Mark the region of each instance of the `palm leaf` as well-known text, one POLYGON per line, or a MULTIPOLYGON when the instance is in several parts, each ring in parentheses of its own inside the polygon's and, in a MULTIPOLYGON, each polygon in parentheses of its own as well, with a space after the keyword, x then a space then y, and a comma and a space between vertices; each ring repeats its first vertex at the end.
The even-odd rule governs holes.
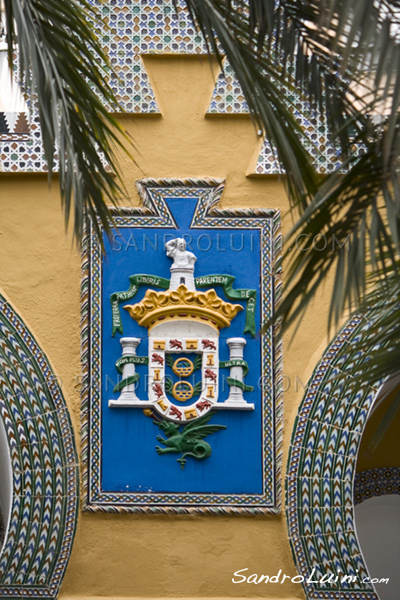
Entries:
POLYGON ((111 70, 108 60, 94 34, 92 19, 98 19, 99 15, 94 6, 86 0, 4 0, 4 12, 9 59, 11 65, 16 44, 18 51, 19 81, 24 91, 37 101, 39 113, 44 152, 48 167, 49 179, 58 166, 60 188, 66 226, 72 220, 74 236, 79 244, 82 238, 84 219, 86 213, 92 217, 96 233, 100 233, 98 221, 108 233, 112 220, 106 202, 116 204, 120 195, 124 193, 123 186, 115 176, 118 172, 114 148, 122 148, 128 137, 114 116, 108 112, 106 106, 117 112, 118 106, 111 89, 107 83, 111 70))
POLYGON ((365 342, 365 348, 373 362, 368 367, 368 378, 376 380, 398 369, 398 303, 400 200, 400 124, 399 113, 400 89, 400 10, 396 1, 344 0, 270 0, 204 1, 186 0, 192 15, 208 41, 209 47, 219 58, 226 55, 238 78, 252 114, 274 146, 286 171, 290 201, 300 212, 300 217, 287 238, 286 260, 289 265, 283 302, 276 314, 286 328, 299 321, 324 279, 333 271, 335 283, 330 305, 329 324, 337 326, 345 310, 374 310, 374 341, 380 340, 379 345, 365 342), (325 121, 330 145, 337 155, 341 168, 319 180, 310 167, 310 161, 297 146, 306 143, 303 135, 291 123, 287 113, 294 90, 300 103, 307 103, 325 121), (328 240, 327 246, 306 251, 298 246, 298 240, 315 240, 317 235, 328 240), (390 287, 391 296, 378 300, 385 284, 390 287))

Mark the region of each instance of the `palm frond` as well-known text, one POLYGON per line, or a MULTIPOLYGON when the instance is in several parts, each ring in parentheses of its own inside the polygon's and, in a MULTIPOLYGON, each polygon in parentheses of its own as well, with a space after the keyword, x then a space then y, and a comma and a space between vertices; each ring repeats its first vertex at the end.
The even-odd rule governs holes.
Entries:
POLYGON ((300 217, 287 238, 286 260, 289 266, 283 300, 274 318, 281 318, 285 328, 299 321, 324 279, 333 272, 334 284, 329 313, 329 326, 338 324, 345 310, 368 313, 369 330, 359 343, 360 351, 365 353, 368 367, 361 372, 351 372, 360 381, 375 382, 398 371, 400 360, 399 340, 400 334, 400 161, 400 6, 396 0, 323 0, 213 0, 186 0, 193 18, 208 41, 210 50, 218 56, 226 55, 238 78, 252 114, 276 149, 278 156, 286 171, 290 201, 299 211, 300 217), (286 113, 294 92, 302 105, 307 104, 325 120, 331 147, 336 153, 341 168, 319 180, 310 167, 310 161, 297 146, 305 141, 286 113))
POLYGON ((23 90, 37 100, 44 151, 50 178, 57 164, 66 226, 72 219, 75 238, 79 244, 82 237, 84 214, 90 214, 98 234, 98 218, 106 231, 110 231, 111 217, 106 202, 116 203, 119 195, 123 193, 123 186, 117 178, 118 170, 114 148, 124 148, 128 140, 127 135, 106 106, 117 111, 117 104, 111 89, 107 83, 111 70, 108 60, 94 34, 92 19, 100 18, 93 6, 86 0, 4 0, 4 11, 9 60, 12 65, 14 49, 18 47, 19 77, 23 90))
MULTIPOLYGON (((344 310, 352 311, 365 302, 368 287, 366 283, 369 273, 376 271, 380 273, 380 278, 374 282, 379 286, 385 275, 398 275, 400 220, 399 172, 395 152, 390 169, 386 169, 379 150, 374 142, 371 148, 365 148, 362 156, 352 158, 347 173, 336 173, 328 176, 309 206, 295 225, 287 238, 287 249, 285 255, 289 265, 285 294, 279 313, 283 318, 284 325, 288 326, 301 315, 307 307, 316 289, 315 283, 321 281, 331 270, 335 268, 335 282, 330 307, 330 323, 337 325, 344 310)), ((400 144, 399 128, 396 135, 396 144, 400 144)))
POLYGON ((290 197, 301 204, 310 199, 317 190, 319 178, 313 167, 313 160, 306 147, 306 136, 298 121, 294 116, 298 99, 294 81, 281 63, 272 43, 269 46, 269 52, 264 51, 265 35, 271 43, 273 26, 276 20, 272 2, 267 1, 262 3, 239 1, 187 0, 186 3, 192 18, 201 31, 210 51, 216 55, 222 67, 224 55, 235 72, 241 86, 250 111, 258 127, 264 130, 274 149, 286 173, 286 180, 290 197))

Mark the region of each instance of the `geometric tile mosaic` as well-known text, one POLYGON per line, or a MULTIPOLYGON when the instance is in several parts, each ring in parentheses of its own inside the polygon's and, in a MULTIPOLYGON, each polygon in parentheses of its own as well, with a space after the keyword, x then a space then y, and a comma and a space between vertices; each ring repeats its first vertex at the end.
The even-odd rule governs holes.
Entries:
POLYGON ((369 356, 357 350, 357 341, 367 333, 371 325, 364 317, 355 316, 341 331, 328 348, 311 377, 297 415, 292 436, 287 469, 286 490, 286 506, 289 537, 297 569, 302 579, 307 598, 333 600, 379 600, 370 579, 357 538, 354 521, 354 482, 358 449, 369 412, 379 392, 380 386, 371 387, 361 384, 351 376, 337 378, 349 365, 365 369, 369 356))
MULTIPOLYGON (((7 172, 39 172, 47 170, 42 147, 38 112, 35 103, 31 100, 25 100, 16 82, 17 70, 13 73, 14 82, 12 83, 8 64, 7 47, 4 40, 0 39, 0 171, 7 172)), ((14 54, 14 63, 17 64, 18 57, 14 54)))
POLYGON ((9 527, 0 558, 0 598, 56 598, 69 560, 76 526, 79 499, 78 468, 73 433, 66 404, 56 379, 45 356, 24 324, 4 298, 0 297, 0 411, 7 436, 12 467, 13 492, 9 527))
POLYGON ((360 472, 356 474, 354 486, 354 503, 355 505, 371 498, 386 495, 400 495, 400 467, 381 467, 360 472))
MULTIPOLYGON (((200 34, 191 21, 184 0, 178 0, 178 11, 173 0, 108 0, 104 2, 90 0, 101 12, 102 20, 94 20, 94 30, 115 71, 115 75, 109 82, 124 112, 134 114, 156 114, 160 112, 151 84, 141 56, 148 54, 181 55, 207 54, 207 49, 200 34)), ((33 99, 29 102, 30 119, 26 112, 16 114, 11 119, 0 112, 0 170, 8 172, 41 172, 46 171, 39 127, 38 113, 33 99)), ((237 115, 249 113, 241 88, 229 64, 225 62, 224 71, 218 76, 207 113, 223 115, 237 115)), ((302 115, 298 112, 298 119, 307 132, 310 142, 310 150, 320 172, 329 172, 338 166, 333 149, 327 148, 325 128, 313 114, 302 115)), ((281 173, 281 169, 269 145, 265 141, 252 174, 261 175, 281 173)), ((0 49, 0 55, 6 53, 0 49)))
POLYGON ((7 46, 0 38, 0 140, 7 139, 23 140, 29 132, 28 115, 28 108, 24 99, 17 85, 12 85, 12 80, 8 62, 7 51, 7 46))
POLYGON ((12 80, 7 58, 6 45, 0 41, 0 139, 23 140, 27 139, 29 134, 29 126, 28 119, 29 117, 27 105, 17 85, 12 85, 12 80))
MULTIPOLYGON (((306 134, 306 140, 303 144, 309 153, 313 161, 314 166, 319 173, 330 173, 341 167, 341 163, 338 157, 340 153, 333 145, 327 142, 327 127, 323 118, 315 111, 307 110, 307 107, 301 106, 294 96, 289 96, 290 101, 294 103, 291 107, 291 111, 295 116, 297 120, 306 134)), ((254 168, 254 173, 259 175, 285 173, 277 158, 268 140, 264 139, 263 145, 254 168)))
POLYGON ((248 106, 245 100, 242 90, 233 70, 227 60, 224 60, 223 69, 217 79, 207 114, 225 114, 249 114, 248 106))

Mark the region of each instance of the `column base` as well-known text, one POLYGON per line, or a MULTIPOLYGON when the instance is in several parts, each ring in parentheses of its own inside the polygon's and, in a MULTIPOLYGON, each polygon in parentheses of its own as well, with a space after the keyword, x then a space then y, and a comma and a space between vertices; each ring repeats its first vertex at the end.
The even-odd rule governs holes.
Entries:
POLYGON ((116 400, 109 400, 107 405, 111 408, 120 408, 131 407, 142 408, 153 407, 153 403, 147 400, 141 400, 137 398, 135 399, 124 398, 120 398, 116 400))
POLYGON ((254 410, 254 404, 248 403, 245 401, 229 401, 229 399, 222 403, 217 402, 213 407, 214 408, 220 410, 227 409, 232 410, 236 409, 237 410, 254 410))

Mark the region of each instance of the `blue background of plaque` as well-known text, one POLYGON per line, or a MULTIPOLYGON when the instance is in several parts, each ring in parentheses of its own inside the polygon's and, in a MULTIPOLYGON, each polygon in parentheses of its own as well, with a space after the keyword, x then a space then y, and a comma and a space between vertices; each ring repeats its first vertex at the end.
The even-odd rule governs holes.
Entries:
MULTIPOLYGON (((140 302, 148 288, 141 287, 135 297, 120 304, 124 333, 112 335, 112 319, 110 294, 129 289, 129 276, 135 274, 151 274, 169 279, 172 260, 166 256, 164 248, 165 240, 184 236, 188 243, 187 248, 197 256, 194 277, 217 274, 229 274, 236 277, 233 288, 257 289, 256 330, 260 329, 260 232, 256 229, 189 229, 197 199, 191 198, 171 198, 166 201, 180 229, 121 227, 110 243, 105 237, 106 257, 103 261, 102 286, 102 455, 102 490, 107 491, 237 493, 262 494, 263 488, 261 390, 259 383, 261 375, 261 347, 260 336, 242 335, 245 324, 245 310, 237 315, 230 326, 220 331, 219 360, 229 360, 229 350, 225 342, 226 338, 238 336, 247 338, 243 356, 251 367, 245 383, 254 386, 254 391, 244 393, 245 400, 255 404, 255 411, 218 411, 211 418, 211 423, 223 425, 228 427, 205 438, 212 448, 212 455, 202 462, 188 456, 184 471, 177 461, 180 454, 158 455, 155 450, 157 435, 165 436, 139 408, 108 408, 108 400, 120 396, 112 390, 120 378, 114 364, 121 355, 120 337, 126 336, 142 338, 136 352, 140 356, 148 356, 147 329, 139 326, 121 306, 140 302)), ((135 369, 140 375, 137 397, 147 399, 146 385, 147 365, 139 365, 135 369)), ((229 369, 219 369, 220 400, 225 400, 230 392, 226 380, 229 375, 229 369)), ((222 286, 215 286, 217 294, 227 301, 242 304, 245 309, 246 303, 226 298, 222 286)))

